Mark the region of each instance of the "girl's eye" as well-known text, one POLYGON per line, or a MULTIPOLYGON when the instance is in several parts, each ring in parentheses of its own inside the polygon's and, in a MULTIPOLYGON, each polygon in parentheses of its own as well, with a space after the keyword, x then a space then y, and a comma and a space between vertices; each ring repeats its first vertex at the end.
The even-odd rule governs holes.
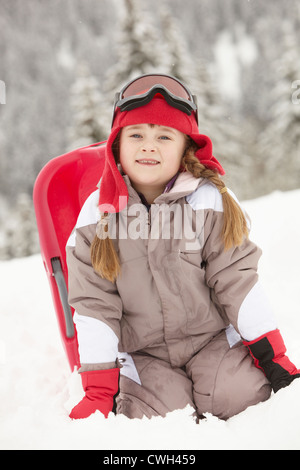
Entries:
POLYGON ((159 137, 161 138, 159 139, 164 140, 169 140, 171 139, 167 136, 164 135, 159 137))
POLYGON ((143 137, 139 134, 133 134, 129 136, 132 138, 139 138, 143 137))

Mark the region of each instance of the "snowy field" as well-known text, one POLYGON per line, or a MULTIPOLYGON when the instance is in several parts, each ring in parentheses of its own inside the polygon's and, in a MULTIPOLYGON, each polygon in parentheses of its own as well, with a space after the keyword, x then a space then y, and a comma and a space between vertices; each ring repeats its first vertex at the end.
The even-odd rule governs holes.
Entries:
MULTIPOLYGON (((290 387, 281 390, 266 402, 253 407, 225 422, 210 415, 198 425, 192 420, 190 409, 176 411, 163 418, 133 420, 111 414, 107 420, 98 412, 85 420, 71 421, 67 415, 82 395, 79 374, 70 372, 59 335, 47 280, 40 256, 36 255, 28 258, 0 262, 1 295, 0 300, 0 449, 64 449, 133 450, 144 449, 151 450, 270 449, 300 449, 300 379, 293 382, 290 387)), ((291 360, 300 368, 300 308, 299 303, 300 281, 300 190, 284 193, 276 192, 268 196, 243 203, 252 220, 252 239, 263 248, 264 254, 260 262, 260 276, 274 309, 291 360)))

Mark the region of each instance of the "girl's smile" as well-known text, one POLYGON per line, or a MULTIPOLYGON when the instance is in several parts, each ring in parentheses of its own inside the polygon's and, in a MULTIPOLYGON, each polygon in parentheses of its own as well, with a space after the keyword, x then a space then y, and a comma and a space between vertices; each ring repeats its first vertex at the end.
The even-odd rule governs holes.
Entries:
POLYGON ((136 160, 136 162, 142 165, 156 165, 161 163, 156 160, 148 159, 143 159, 139 160, 136 160))
POLYGON ((149 203, 152 203, 155 198, 162 193, 169 180, 178 172, 184 152, 186 144, 186 135, 177 130, 169 127, 147 124, 141 124, 124 127, 121 132, 120 145, 120 162, 123 170, 129 177, 134 188, 145 196, 149 203))

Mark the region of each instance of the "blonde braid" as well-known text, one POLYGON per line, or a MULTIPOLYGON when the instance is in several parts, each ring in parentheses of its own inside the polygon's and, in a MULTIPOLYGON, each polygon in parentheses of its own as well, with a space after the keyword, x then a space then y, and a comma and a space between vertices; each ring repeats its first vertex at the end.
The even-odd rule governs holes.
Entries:
POLYGON ((243 243, 244 239, 248 237, 248 228, 246 218, 240 206, 228 192, 224 182, 216 171, 210 170, 202 164, 200 162, 195 155, 197 148, 196 144, 190 139, 183 157, 182 162, 183 168, 191 173, 194 177, 198 178, 202 177, 207 179, 216 186, 222 196, 223 206, 224 220, 221 235, 224 245, 225 251, 232 247, 239 246, 243 243))
POLYGON ((96 230, 96 234, 92 242, 91 247, 91 259, 94 270, 102 277, 114 283, 120 272, 120 262, 116 251, 113 242, 109 236, 108 229, 108 213, 104 213, 101 218, 97 225, 96 230))

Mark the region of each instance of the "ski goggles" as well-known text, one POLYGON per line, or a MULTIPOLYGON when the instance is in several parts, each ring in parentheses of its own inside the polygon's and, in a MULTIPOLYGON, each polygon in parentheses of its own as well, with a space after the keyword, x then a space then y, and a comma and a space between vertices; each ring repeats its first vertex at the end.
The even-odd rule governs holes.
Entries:
POLYGON ((191 94, 187 87, 176 78, 168 75, 160 74, 146 74, 134 79, 124 86, 120 92, 116 93, 115 98, 113 112, 113 123, 115 117, 116 109, 118 108, 122 111, 128 111, 145 105, 149 103, 157 93, 161 94, 165 99, 169 105, 184 112, 189 115, 194 112, 198 123, 197 106, 196 96, 191 94))

